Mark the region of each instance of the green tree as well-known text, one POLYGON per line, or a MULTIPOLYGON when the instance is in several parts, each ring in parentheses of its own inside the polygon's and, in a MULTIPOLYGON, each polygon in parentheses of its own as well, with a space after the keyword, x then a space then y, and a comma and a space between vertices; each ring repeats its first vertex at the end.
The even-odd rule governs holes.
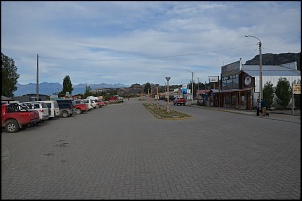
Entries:
POLYGON ((268 81, 265 85, 263 89, 263 98, 267 100, 267 108, 268 110, 271 106, 273 102, 274 98, 273 83, 272 85, 271 81, 268 81))
POLYGON ((85 97, 83 98, 87 98, 88 96, 92 96, 93 95, 92 90, 89 84, 88 86, 86 86, 85 92, 83 96, 85 97))
POLYGON ((66 75, 64 79, 63 80, 63 86, 62 93, 65 94, 67 93, 65 92, 69 92, 69 94, 72 94, 73 89, 71 81, 69 75, 66 75))
POLYGON ((17 85, 17 79, 19 78, 19 74, 17 72, 17 68, 13 59, 11 58, 10 58, 2 53, 1 54, 1 59, 2 67, 1 65, 2 73, 2 95, 9 97, 13 97, 14 96, 13 92, 17 90, 16 83, 17 85))
POLYGON ((283 108, 281 109, 286 109, 290 101, 292 94, 290 85, 289 81, 285 78, 279 78, 275 91, 276 97, 276 102, 283 108))
POLYGON ((150 94, 151 90, 151 84, 149 82, 145 84, 144 88, 144 92, 147 94, 148 94, 148 89, 150 94))

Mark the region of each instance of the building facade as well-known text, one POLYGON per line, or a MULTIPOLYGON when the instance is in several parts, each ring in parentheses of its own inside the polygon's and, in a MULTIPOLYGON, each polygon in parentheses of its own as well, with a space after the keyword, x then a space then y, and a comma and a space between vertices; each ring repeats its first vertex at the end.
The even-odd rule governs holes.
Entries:
MULTIPOLYGON (((221 77, 219 90, 212 90, 209 95, 209 98, 212 106, 224 107, 229 108, 240 109, 238 110, 244 109, 248 110, 256 107, 256 102, 259 97, 260 85, 259 86, 260 76, 260 65, 243 65, 240 59, 239 61, 229 64, 225 65, 221 67, 221 77)), ((290 63, 278 65, 262 65, 262 90, 266 83, 271 82, 275 88, 280 78, 286 78, 290 84, 301 81, 301 71, 297 70, 297 62, 290 63)))

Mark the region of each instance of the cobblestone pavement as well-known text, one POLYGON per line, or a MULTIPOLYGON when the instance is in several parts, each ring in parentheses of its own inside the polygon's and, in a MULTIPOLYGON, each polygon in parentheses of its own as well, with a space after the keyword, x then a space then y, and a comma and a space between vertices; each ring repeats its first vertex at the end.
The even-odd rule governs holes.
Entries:
POLYGON ((153 200, 175 199, 301 199, 301 128, 300 115, 293 118, 280 117, 273 114, 268 117, 256 117, 255 113, 250 113, 227 110, 220 110, 183 106, 171 106, 171 108, 192 115, 192 118, 183 120, 159 120, 142 106, 142 102, 137 99, 130 99, 121 104, 110 105, 68 118, 60 118, 45 122, 35 127, 26 129, 14 134, 9 134, 2 130, 1 138, 2 156, 1 199, 8 199, 122 199, 153 200))

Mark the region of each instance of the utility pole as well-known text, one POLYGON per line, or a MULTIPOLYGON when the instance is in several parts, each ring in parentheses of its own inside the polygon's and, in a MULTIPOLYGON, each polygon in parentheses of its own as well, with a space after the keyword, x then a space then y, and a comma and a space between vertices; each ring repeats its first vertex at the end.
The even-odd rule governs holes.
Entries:
POLYGON ((259 41, 259 45, 260 59, 260 100, 264 99, 263 98, 262 82, 262 50, 261 46, 262 46, 260 39, 259 41))
POLYGON ((36 101, 40 100, 39 99, 39 77, 38 79, 39 73, 39 63, 38 58, 39 60, 39 56, 37 53, 37 68, 36 83, 36 101))
POLYGON ((251 37, 256 38, 259 42, 259 50, 260 56, 259 54, 260 63, 260 67, 259 82, 259 98, 261 102, 263 98, 262 83, 262 50, 261 48, 262 44, 260 39, 254 36, 249 35, 245 35, 245 37, 251 37))
POLYGON ((192 105, 193 103, 194 96, 193 89, 193 71, 192 73, 192 105))
POLYGON ((167 101, 167 112, 170 113, 170 109, 169 100, 170 93, 169 95, 169 81, 171 77, 165 77, 167 81, 167 92, 168 96, 167 101))
POLYGON ((192 90, 191 88, 192 98, 191 96, 192 103, 193 105, 193 72, 189 70, 185 70, 192 73, 192 90))

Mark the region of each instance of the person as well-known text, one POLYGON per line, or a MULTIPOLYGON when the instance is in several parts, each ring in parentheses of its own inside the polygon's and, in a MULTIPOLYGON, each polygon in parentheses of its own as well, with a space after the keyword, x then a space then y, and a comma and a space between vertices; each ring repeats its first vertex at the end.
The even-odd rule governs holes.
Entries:
POLYGON ((266 116, 266 106, 267 104, 266 99, 262 99, 261 104, 262 112, 262 116, 266 116))
POLYGON ((261 100, 257 99, 256 108, 257 106, 257 116, 259 116, 260 106, 260 101, 261 100))

